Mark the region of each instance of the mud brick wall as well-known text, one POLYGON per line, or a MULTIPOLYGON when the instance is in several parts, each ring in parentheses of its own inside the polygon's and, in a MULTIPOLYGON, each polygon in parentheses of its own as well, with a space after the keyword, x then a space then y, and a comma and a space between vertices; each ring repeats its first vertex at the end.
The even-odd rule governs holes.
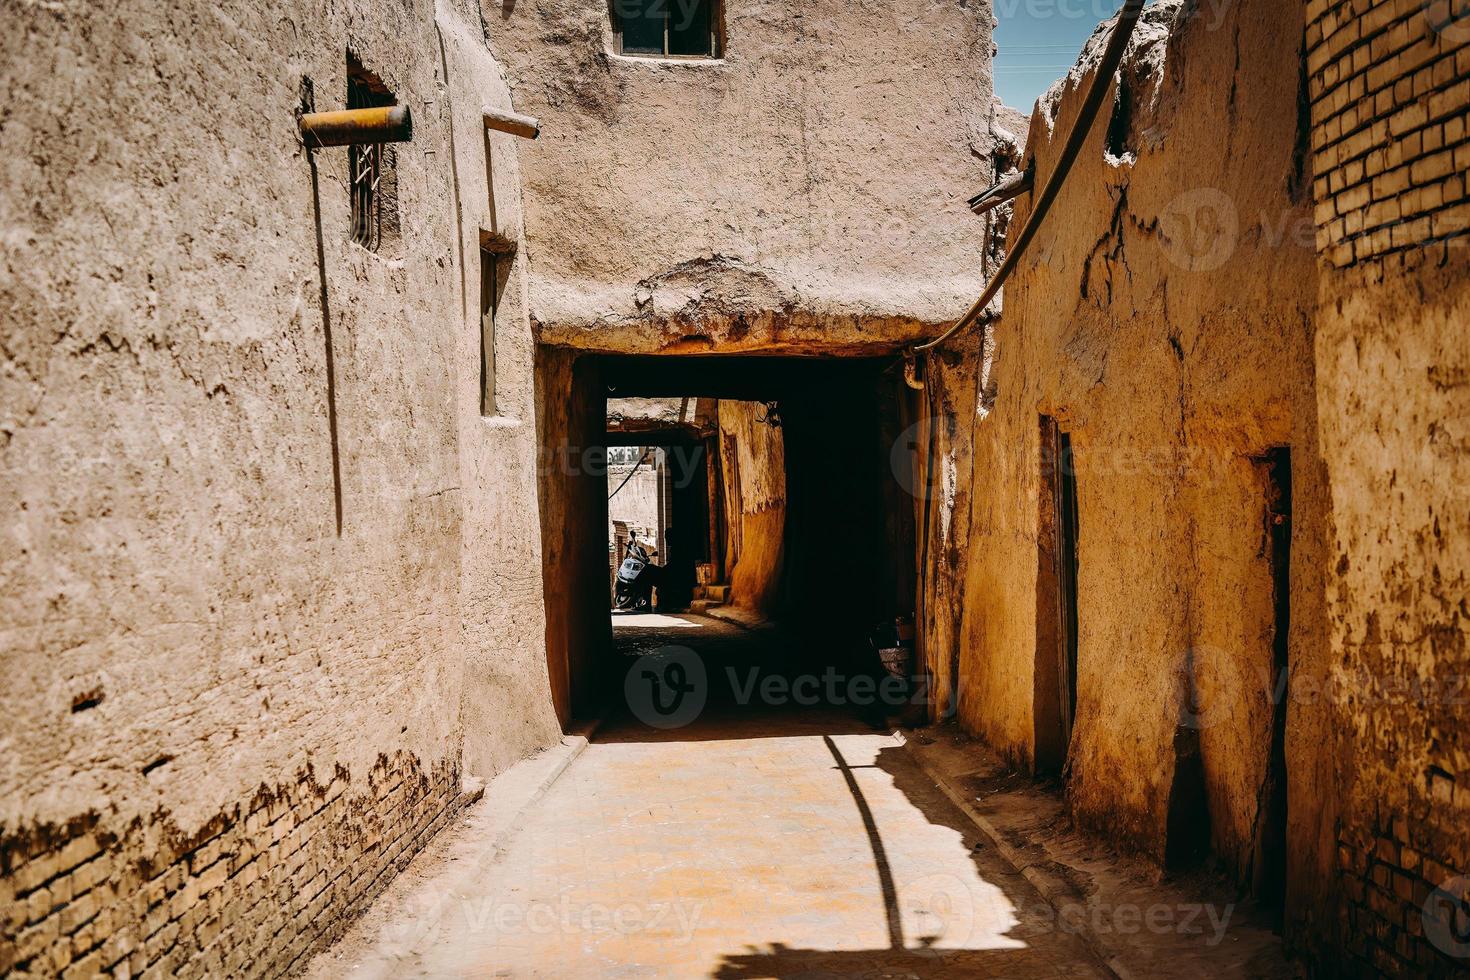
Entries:
POLYGON ((0 976, 279 976, 330 941, 465 803, 457 764, 444 762, 427 771, 414 756, 402 752, 393 758, 381 757, 362 785, 353 785, 345 769, 320 777, 308 767, 291 783, 273 789, 262 787, 250 801, 220 814, 191 836, 181 835, 166 813, 135 821, 118 831, 96 814, 5 841, 0 860, 0 905, 5 909, 0 944, 0 976))
POLYGON ((379 2, 92 4, 7 5, 0 37, 0 99, 8 112, 0 168, 0 322, 0 668, 0 975, 172 974, 267 976, 283 973, 351 916, 454 808, 461 771, 486 779, 560 738, 544 664, 530 330, 518 258, 496 324, 498 420, 480 417, 480 230, 522 240, 516 138, 483 133, 482 106, 514 107, 471 0, 379 2), (398 234, 374 252, 353 241, 348 151, 303 147, 296 111, 343 109, 355 60, 413 110, 415 138, 393 148, 398 234))
POLYGON ((1465 110, 1470 98, 1470 17, 1460 0, 1314 0, 1308 4, 1307 41, 1313 112, 1312 149, 1316 165, 1315 201, 1320 247, 1331 265, 1340 268, 1368 259, 1451 239, 1464 239, 1470 226, 1470 193, 1464 177, 1470 166, 1470 138, 1465 110))
POLYGON ((1470 610, 1463 601, 1470 584, 1470 498, 1463 489, 1470 474, 1470 348, 1470 213, 1465 177, 1470 165, 1470 9, 1460 0, 1309 0, 1306 32, 1317 236, 1321 265, 1316 361, 1322 452, 1332 490, 1331 551, 1327 569, 1328 663, 1332 665, 1340 806, 1333 822, 1338 843, 1333 875, 1337 922, 1321 922, 1325 956, 1343 956, 1337 971, 1345 975, 1443 976, 1470 970, 1470 951, 1435 926, 1425 907, 1439 888, 1458 893, 1470 864, 1470 739, 1465 732, 1465 678, 1470 675, 1470 610))
MULTIPOLYGON (((1296 148, 1301 127, 1301 4, 1251 0, 1222 5, 1218 21, 1203 4, 1162 1, 1147 6, 1121 71, 1132 108, 1111 128, 1098 125, 1056 202, 1053 216, 1006 286, 1004 313, 994 329, 993 409, 975 422, 958 712, 962 723, 1014 761, 1048 772, 1067 767, 1071 812, 1079 825, 1162 862, 1168 859, 1174 800, 1201 801, 1182 824, 1206 828, 1221 865, 1248 882, 1264 810, 1275 708, 1258 679, 1270 676, 1275 649, 1275 578, 1262 537, 1271 491, 1259 461, 1276 447, 1292 447, 1293 483, 1290 661, 1320 673, 1320 583, 1328 499, 1317 460, 1311 316, 1318 294, 1314 248, 1272 241, 1266 226, 1313 228, 1309 187, 1296 148), (1061 725, 1056 629, 1058 590, 1046 586, 1056 562, 1050 448, 1042 443, 1042 413, 1072 437, 1078 498, 1076 715, 1069 744, 1061 725), (1200 735, 1198 755, 1178 749, 1177 732, 1187 723, 1200 735), (1198 795, 1177 789, 1198 778, 1198 795)), ((1318 810, 1336 761, 1328 751, 1324 711, 1291 713, 1281 744, 1288 762, 1288 888, 1300 889, 1331 869, 1336 843, 1318 810)), ((1026 141, 1040 174, 1050 171, 1075 120, 1109 34, 1098 32, 1077 69, 1045 95, 1026 141)), ((1013 238, 1033 203, 1022 197, 1010 228, 1013 238)))

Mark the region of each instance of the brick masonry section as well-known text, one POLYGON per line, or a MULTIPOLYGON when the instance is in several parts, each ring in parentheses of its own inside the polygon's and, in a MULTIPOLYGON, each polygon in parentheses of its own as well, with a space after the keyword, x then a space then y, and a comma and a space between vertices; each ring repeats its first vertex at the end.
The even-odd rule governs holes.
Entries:
POLYGON ((64 977, 157 975, 274 977, 288 972, 330 941, 470 798, 461 795, 459 764, 444 762, 427 772, 415 756, 380 757, 363 786, 350 786, 348 772, 340 769, 322 782, 308 766, 293 783, 272 789, 262 786, 249 803, 224 811, 193 835, 182 835, 165 812, 112 832, 97 814, 81 816, 64 826, 39 827, 0 841, 0 975, 64 977))
MULTIPOLYGON (((1447 841, 1459 832, 1452 828, 1441 834, 1430 833, 1432 822, 1406 819, 1403 815, 1380 814, 1370 826, 1344 833, 1338 844, 1338 870, 1342 880, 1345 954, 1358 967, 1353 976, 1437 977, 1464 974, 1468 962, 1458 955, 1470 941, 1457 927, 1438 927, 1425 916, 1432 896, 1436 898, 1435 908, 1455 907, 1460 902, 1463 878, 1457 870, 1436 857, 1450 848, 1447 841)), ((1434 791, 1447 796, 1454 792, 1453 781, 1447 776, 1436 781, 1434 791)))
MULTIPOLYGON (((1443 283, 1470 255, 1470 0, 1307 0, 1305 26, 1317 239, 1328 297, 1360 296, 1385 326, 1398 321, 1382 306, 1394 295, 1409 295, 1414 283, 1443 283)), ((1349 976, 1442 977, 1470 973, 1470 939, 1460 922, 1443 918, 1465 898, 1470 851, 1464 830, 1470 809, 1470 785, 1447 769, 1460 765, 1452 740, 1415 756, 1401 750, 1457 723, 1452 709, 1423 700, 1423 716, 1360 718, 1373 732, 1349 772, 1348 800, 1338 818, 1335 893, 1339 918, 1332 973, 1349 976)), ((1408 653, 1383 654, 1375 639, 1354 653, 1374 676, 1395 676, 1408 653)), ((1399 370, 1429 370, 1431 378, 1444 353, 1431 342, 1424 347, 1404 346, 1399 370)), ((1353 533, 1354 484, 1342 489, 1334 471, 1335 523, 1353 533)), ((1400 418, 1435 418, 1450 401, 1417 401, 1409 394, 1400 418)), ((1408 609, 1375 608, 1367 619, 1369 636, 1396 614, 1406 622, 1408 609)), ((1454 646, 1433 643, 1435 670, 1453 674, 1454 646)), ((1318 344, 1342 315, 1328 305, 1318 325, 1318 344)), ((1395 423, 1374 417, 1365 426, 1387 432, 1395 423)), ((1372 401, 1374 392, 1358 388, 1351 402, 1372 401)), ((1391 535, 1376 537, 1391 554, 1391 535)), ((1340 386, 1359 385, 1355 379, 1333 379, 1340 386)), ((1319 380, 1325 361, 1319 345, 1319 380)))
POLYGON ((1316 216, 1319 249, 1329 264, 1342 269, 1363 261, 1425 246, 1470 248, 1470 192, 1465 179, 1470 167, 1470 135, 1467 131, 1467 109, 1470 105, 1470 6, 1463 0, 1308 0, 1306 38, 1312 107, 1316 216))

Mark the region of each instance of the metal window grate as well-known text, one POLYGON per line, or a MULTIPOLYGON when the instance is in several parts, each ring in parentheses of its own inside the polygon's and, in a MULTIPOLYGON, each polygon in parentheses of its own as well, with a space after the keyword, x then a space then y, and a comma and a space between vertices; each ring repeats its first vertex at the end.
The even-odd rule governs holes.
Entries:
POLYGON ((377 251, 381 243, 382 232, 380 183, 382 178, 383 145, 354 145, 349 148, 351 176, 351 200, 352 204, 351 223, 353 241, 372 251, 377 251))

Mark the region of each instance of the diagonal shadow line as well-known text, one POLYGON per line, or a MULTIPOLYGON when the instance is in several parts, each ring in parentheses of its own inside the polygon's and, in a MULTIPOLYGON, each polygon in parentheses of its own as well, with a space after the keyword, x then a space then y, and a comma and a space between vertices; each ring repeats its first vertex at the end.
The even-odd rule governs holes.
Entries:
POLYGON ((890 945, 893 950, 905 950, 899 906, 895 887, 885 849, 872 812, 854 777, 852 767, 848 766, 831 737, 823 734, 823 739, 842 773, 857 806, 872 848, 884 902, 890 945))
POLYGON ((324 338, 328 420, 331 450, 336 528, 337 537, 341 537, 343 529, 343 501, 336 396, 335 369, 327 273, 326 268, 319 186, 319 174, 314 150, 308 147, 307 156, 310 169, 320 293, 324 338))

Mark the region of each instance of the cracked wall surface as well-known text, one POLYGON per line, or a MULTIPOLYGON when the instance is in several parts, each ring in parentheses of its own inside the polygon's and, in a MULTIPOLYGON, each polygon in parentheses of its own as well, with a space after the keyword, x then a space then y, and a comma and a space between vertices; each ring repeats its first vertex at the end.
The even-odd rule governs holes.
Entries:
MULTIPOLYGON (((992 347, 972 356, 983 394, 973 429, 974 483, 958 697, 961 720, 1023 767, 1042 763, 1056 691, 1041 681, 1058 636, 1046 562, 1055 543, 1039 417, 1053 417, 1075 446, 1079 520, 1077 713, 1063 772, 1078 823, 1168 863, 1184 830, 1207 815, 1213 859, 1250 894, 1259 888, 1272 793, 1271 730, 1285 705, 1286 936, 1334 975, 1442 976, 1460 968, 1461 934, 1442 911, 1464 894, 1467 860, 1463 679, 1467 675, 1466 534, 1467 254, 1470 225, 1462 163, 1470 98, 1470 29, 1454 4, 1393 0, 1203 5, 1162 1, 1147 8, 1118 85, 1047 225, 1010 283, 992 347), (1273 553, 1281 490, 1270 452, 1292 449, 1287 679, 1273 679, 1273 553), (1175 812, 1197 790, 1204 809, 1175 812)), ((1029 138, 1041 176, 1047 173, 1101 51, 1096 35, 1075 70, 1040 103, 1029 138)), ((945 366, 931 379, 945 395, 969 397, 945 366)))
POLYGON ((0 315, 7 322, 0 365, 0 495, 9 514, 0 548, 0 638, 8 680, 1 691, 0 836, 2 841, 0 969, 41 974, 114 968, 218 972, 223 948, 245 950, 239 974, 277 974, 330 931, 461 797, 461 773, 487 776, 558 738, 543 661, 528 319, 523 296, 501 312, 504 421, 478 417, 478 272, 471 261, 481 222, 519 233, 514 148, 496 142, 496 217, 491 217, 479 106, 509 96, 470 11, 421 2, 348 9, 327 4, 60 4, 7 4, 0 87, 7 152, 0 164, 0 315), (415 140, 395 148, 400 232, 375 255, 350 242, 346 150, 316 153, 316 180, 295 128, 305 75, 318 109, 343 106, 349 48, 413 110, 415 140), (255 801, 302 785, 288 847, 251 811, 255 801), (375 828, 348 861, 349 825, 318 815, 335 804, 375 828), (334 360, 335 468, 326 365, 328 323, 334 360), (73 875, 77 839, 101 854, 73 875), (322 797, 303 772, 337 773, 322 797), (261 924, 245 914, 259 900, 278 908, 261 924), (212 829, 229 843, 202 855, 212 829))
MULTIPOLYGON (((1077 704, 1065 774, 1072 811, 1079 823, 1164 861, 1171 800, 1181 795, 1176 736, 1184 726, 1197 746, 1212 849, 1227 872, 1249 884, 1257 848, 1271 743, 1273 610, 1262 458, 1274 447, 1291 446, 1294 464, 1290 657, 1294 669, 1320 673, 1326 496, 1317 438, 1312 321, 1317 285, 1309 193, 1297 148, 1300 116, 1300 5, 1250 0, 1219 10, 1165 0, 1147 8, 1121 71, 1128 111, 1103 112, 1044 228, 1006 289, 1004 314, 995 325, 989 396, 976 405, 958 698, 960 720, 1024 767, 1037 762, 1038 666, 1052 634, 1042 616, 1043 471, 1040 416, 1050 416, 1072 439, 1079 504, 1077 704)), ((1310 708, 1290 713, 1287 734, 1293 893, 1309 892, 1331 859, 1332 758, 1325 714, 1310 708)), ((1039 103, 1027 145, 1044 180, 1075 118, 1107 37, 1100 29, 1077 67, 1039 103)), ((1013 230, 1030 215, 1028 195, 1017 201, 1013 230)), ((976 401, 941 372, 940 384, 976 401)), ((983 375, 982 351, 974 352, 973 373, 983 375)))

